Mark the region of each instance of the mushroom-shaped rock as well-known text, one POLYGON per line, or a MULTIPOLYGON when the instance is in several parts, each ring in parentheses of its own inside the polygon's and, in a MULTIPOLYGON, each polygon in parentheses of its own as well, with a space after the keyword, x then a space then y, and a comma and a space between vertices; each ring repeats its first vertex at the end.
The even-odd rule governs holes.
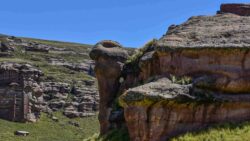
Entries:
POLYGON ((108 58, 123 62, 128 58, 128 54, 126 50, 122 49, 122 46, 117 42, 109 40, 105 40, 97 43, 92 49, 90 53, 90 55, 91 59, 96 60, 100 59, 98 58, 101 57, 108 58))
POLYGON ((110 117, 111 108, 110 108, 113 101, 118 91, 119 87, 119 81, 122 73, 123 64, 126 60, 128 58, 128 54, 126 50, 124 50, 120 44, 114 41, 106 40, 100 42, 95 45, 90 53, 90 57, 94 60, 95 60, 95 73, 98 81, 100 97, 99 119, 101 127, 101 131, 100 132, 102 135, 108 132, 110 128, 109 115, 110 117))

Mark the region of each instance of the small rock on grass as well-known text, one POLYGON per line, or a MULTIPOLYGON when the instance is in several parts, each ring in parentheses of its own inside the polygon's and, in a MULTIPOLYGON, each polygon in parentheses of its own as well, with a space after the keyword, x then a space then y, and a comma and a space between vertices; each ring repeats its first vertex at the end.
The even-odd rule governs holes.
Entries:
POLYGON ((25 131, 15 131, 15 133, 14 134, 18 136, 28 136, 29 134, 29 132, 25 131))

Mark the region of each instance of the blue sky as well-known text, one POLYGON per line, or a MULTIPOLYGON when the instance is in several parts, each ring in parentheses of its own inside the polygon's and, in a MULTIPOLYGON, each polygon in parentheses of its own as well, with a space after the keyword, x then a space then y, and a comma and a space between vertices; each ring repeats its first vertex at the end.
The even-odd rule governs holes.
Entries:
POLYGON ((250 2, 249 0, 5 0, 1 1, 0 16, 0 33, 18 36, 57 40, 83 43, 94 44, 100 40, 107 39, 116 40, 125 46, 134 47, 139 47, 152 38, 159 38, 166 32, 169 25, 174 24, 179 24, 187 20, 190 16, 199 15, 214 15, 218 9, 221 3, 245 3, 250 2))

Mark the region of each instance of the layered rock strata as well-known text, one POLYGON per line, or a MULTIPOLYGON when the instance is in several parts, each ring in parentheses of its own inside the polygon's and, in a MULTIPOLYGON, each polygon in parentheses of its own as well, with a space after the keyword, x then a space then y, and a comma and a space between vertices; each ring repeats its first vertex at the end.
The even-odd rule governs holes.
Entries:
POLYGON ((124 114, 125 122, 129 132, 130 139, 133 141, 163 141, 179 134, 205 128, 214 124, 229 122, 238 122, 250 120, 250 78, 250 62, 249 58, 250 44, 250 28, 249 5, 239 5, 225 4, 221 6, 221 12, 214 16, 198 16, 192 17, 186 22, 180 25, 172 25, 163 37, 147 45, 126 61, 125 66, 123 63, 127 57, 121 57, 125 54, 119 47, 112 51, 112 46, 102 42, 105 48, 99 44, 94 48, 90 54, 91 58, 97 62, 95 70, 98 80, 101 99, 100 113, 101 133, 106 133, 110 126, 107 119, 114 107, 108 106, 113 104, 115 98, 119 97, 120 106, 124 107, 124 114))
POLYGON ((41 71, 27 64, 21 65, 23 64, 11 63, 0 63, 0 114, 1 118, 2 118, 15 121, 30 121, 35 122, 39 118, 40 112, 40 103, 42 99, 42 96, 43 92, 41 88, 38 84, 39 77, 42 75, 41 71))

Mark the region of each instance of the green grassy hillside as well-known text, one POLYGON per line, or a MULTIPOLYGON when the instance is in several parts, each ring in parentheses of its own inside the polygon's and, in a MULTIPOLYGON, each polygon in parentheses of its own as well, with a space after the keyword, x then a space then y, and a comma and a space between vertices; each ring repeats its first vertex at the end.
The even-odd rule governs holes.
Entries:
POLYGON ((225 124, 216 126, 209 129, 194 133, 188 133, 179 137, 177 137, 171 140, 172 141, 250 141, 250 123, 248 122, 244 122, 246 123, 236 124, 225 124))
MULTIPOLYGON (((49 59, 53 58, 56 59, 61 59, 66 62, 73 63, 82 63, 90 60, 88 53, 93 45, 64 42, 44 40, 27 38, 17 38, 22 40, 25 43, 34 43, 46 45, 58 48, 63 48, 63 51, 58 51, 50 50, 48 53, 44 52, 28 51, 24 51, 24 48, 20 45, 14 45, 15 49, 13 52, 10 52, 10 56, 0 56, 0 62, 7 62, 28 63, 40 69, 44 74, 41 79, 41 81, 65 82, 71 84, 76 81, 89 80, 94 80, 95 78, 90 76, 84 72, 80 71, 75 71, 63 66, 57 66, 50 64, 49 59)), ((40 121, 36 123, 20 123, 8 121, 0 119, 0 141, 82 141, 83 139, 93 135, 94 134, 99 132, 99 125, 98 121, 97 116, 82 118, 78 118, 70 119, 62 115, 62 111, 58 112, 54 115, 59 118, 59 122, 55 122, 44 113, 42 113, 40 121), (26 137, 15 136, 14 133, 17 130, 24 130, 30 132, 30 135, 26 137), (80 127, 72 126, 74 125, 69 124, 69 121, 74 122, 80 124, 80 127)), ((6 37, 6 35, 0 35, 1 36, 6 37)), ((69 99, 71 96, 69 94, 69 99)))
POLYGON ((49 118, 46 114, 42 114, 40 121, 36 123, 22 123, 12 122, 0 119, 0 141, 83 141, 83 139, 88 137, 99 131, 99 124, 97 118, 97 116, 84 118, 70 119, 67 118, 60 113, 59 112, 54 114, 56 115, 54 116, 58 117, 59 121, 57 122, 56 122, 49 118), (15 136, 13 132, 17 130, 24 130, 30 132, 30 135, 25 137, 21 136, 15 136), (69 124, 69 121, 77 123, 81 126, 79 127, 74 126, 70 124, 69 124))
MULTIPOLYGON (((250 123, 248 122, 243 122, 245 123, 237 124, 224 124, 215 126, 210 128, 206 130, 202 130, 198 132, 191 133, 187 133, 178 137, 173 138, 169 141, 250 141, 250 123)), ((87 139, 83 140, 85 141, 127 141, 128 139, 128 135, 126 131, 125 130, 121 130, 119 131, 113 131, 109 134, 103 137, 99 137, 98 134, 95 134, 87 139)))

